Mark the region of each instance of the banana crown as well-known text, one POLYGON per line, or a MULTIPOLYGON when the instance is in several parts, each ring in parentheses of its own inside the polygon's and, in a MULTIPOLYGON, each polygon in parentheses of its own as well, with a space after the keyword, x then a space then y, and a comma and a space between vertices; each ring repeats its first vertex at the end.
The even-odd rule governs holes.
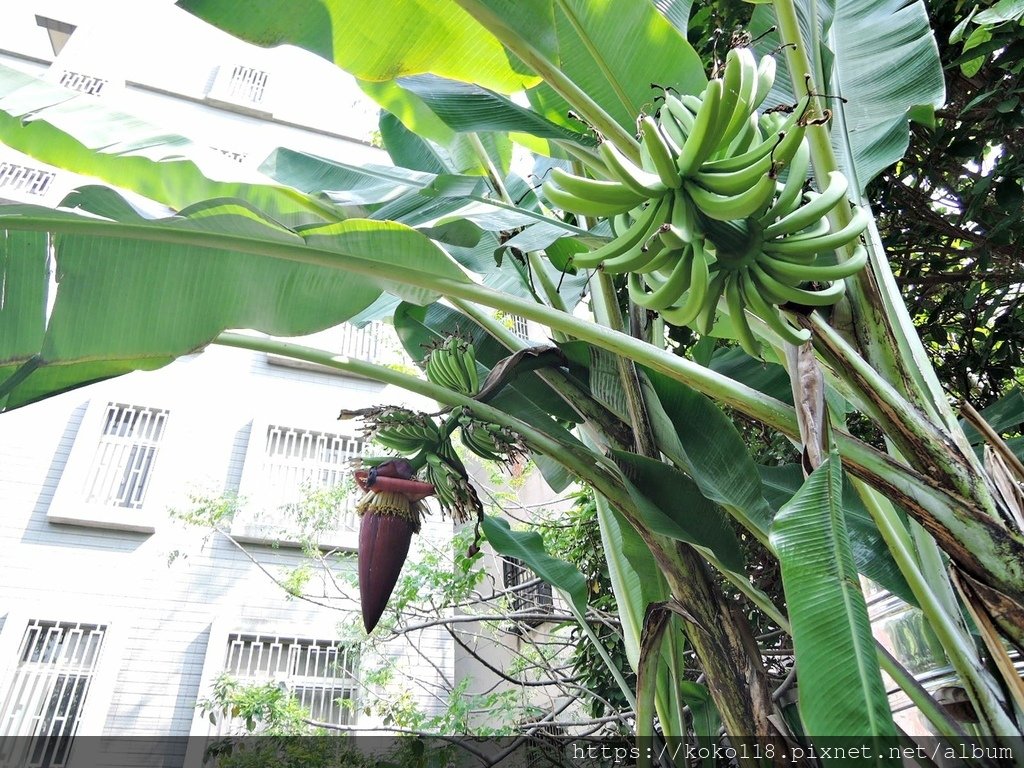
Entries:
POLYGON ((781 341, 800 345, 809 338, 809 331, 795 327, 779 310, 779 305, 828 306, 842 298, 846 279, 864 267, 868 255, 859 238, 869 223, 868 214, 848 201, 848 182, 843 174, 833 171, 821 193, 805 192, 811 156, 805 134, 812 108, 809 97, 759 113, 774 83, 776 65, 769 55, 758 61, 749 47, 730 49, 720 77, 711 79, 706 89, 696 96, 665 91, 658 114, 639 116, 640 164, 635 163, 607 141, 598 149, 607 178, 595 179, 554 168, 542 188, 551 205, 578 215, 612 218, 614 237, 596 250, 575 256, 574 267, 600 268, 612 274, 628 274, 627 285, 632 302, 661 314, 666 321, 707 333, 712 329, 720 299, 724 299, 735 336, 747 352, 758 357, 761 351, 745 313, 753 314, 781 341), (836 249, 846 249, 843 260, 836 259, 836 249))

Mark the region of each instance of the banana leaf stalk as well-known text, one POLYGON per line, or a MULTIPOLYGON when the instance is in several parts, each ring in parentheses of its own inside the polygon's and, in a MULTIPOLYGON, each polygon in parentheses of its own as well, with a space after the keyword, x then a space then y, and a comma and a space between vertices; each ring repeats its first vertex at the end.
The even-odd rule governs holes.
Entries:
POLYGON ((358 577, 362 617, 365 629, 368 634, 376 627, 388 603, 408 554, 412 535, 420 530, 422 516, 425 511, 422 500, 435 493, 434 485, 409 478, 388 476, 364 470, 355 472, 356 482, 364 493, 355 510, 361 516, 358 545, 358 577))

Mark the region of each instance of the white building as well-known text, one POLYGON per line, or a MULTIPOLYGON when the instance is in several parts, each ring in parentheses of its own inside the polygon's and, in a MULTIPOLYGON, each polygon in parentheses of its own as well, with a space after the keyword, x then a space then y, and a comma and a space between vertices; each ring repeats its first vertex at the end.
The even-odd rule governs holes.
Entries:
MULTIPOLYGON (((315 603, 287 597, 273 579, 283 580, 307 558, 277 523, 278 510, 308 490, 345 483, 362 445, 355 424, 336 421, 339 409, 400 402, 430 411, 435 407, 392 387, 226 347, 213 347, 153 373, 138 373, 72 391, 0 418, 0 736, 64 735, 47 755, 11 755, 31 747, 29 739, 7 740, 0 764, 66 764, 74 735, 181 736, 227 729, 230 722, 212 726, 196 709, 220 672, 286 686, 318 721, 372 728, 376 722, 339 703, 368 696, 359 671, 388 659, 364 659, 338 628, 359 609, 314 574, 304 590, 324 597, 315 603), (194 497, 234 496, 249 500, 227 525, 245 550, 223 536, 208 536, 173 519, 167 511, 195 509, 194 497)), ((276 146, 294 146, 330 158, 387 163, 386 155, 368 143, 377 111, 361 102, 353 81, 330 64, 296 49, 263 50, 237 41, 165 2, 40 2, 0 7, 0 66, 36 75, 181 133, 252 170, 276 146)), ((420 685, 408 691, 427 713, 439 709, 454 676, 453 645, 439 627, 383 652, 400 669, 413 670, 420 685)), ((0 146, 0 199, 54 204, 82 179, 0 146)), ((327 334, 326 345, 339 352, 381 360, 397 352, 385 326, 359 330, 347 326, 327 334)), ((348 503, 339 506, 334 530, 320 537, 320 546, 336 548, 336 569, 353 568, 357 521, 348 503)), ((441 547, 450 539, 451 525, 434 516, 424 528, 422 539, 441 547)), ((139 742, 126 741, 111 748, 138 749, 139 742)))

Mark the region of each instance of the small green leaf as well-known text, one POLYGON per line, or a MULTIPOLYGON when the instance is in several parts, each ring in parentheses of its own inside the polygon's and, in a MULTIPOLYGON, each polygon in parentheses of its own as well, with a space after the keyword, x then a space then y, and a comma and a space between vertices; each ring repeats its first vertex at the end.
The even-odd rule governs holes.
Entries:
POLYGON ((533 531, 512 531, 507 520, 485 515, 482 524, 482 530, 491 546, 500 554, 516 558, 524 563, 543 580, 565 593, 570 599, 577 612, 582 613, 586 608, 588 590, 586 580, 576 567, 570 563, 553 557, 546 552, 542 539, 539 534, 533 531))

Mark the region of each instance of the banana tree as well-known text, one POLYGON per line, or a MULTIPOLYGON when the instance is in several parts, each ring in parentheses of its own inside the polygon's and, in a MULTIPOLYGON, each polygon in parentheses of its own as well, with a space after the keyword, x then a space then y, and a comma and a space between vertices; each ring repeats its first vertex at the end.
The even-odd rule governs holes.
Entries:
MULTIPOLYGON (((355 74, 384 108, 380 131, 395 166, 349 166, 281 147, 248 179, 216 178, 186 141, 162 151, 158 132, 13 72, 0 70, 0 141, 35 158, 95 178, 53 210, 18 205, 1 208, 4 301, 0 308, 0 403, 6 410, 130 370, 156 368, 212 342, 268 350, 397 384, 451 408, 438 440, 460 426, 468 449, 500 455, 503 448, 465 435, 513 434, 509 444, 530 451, 556 487, 573 477, 594 487, 631 661, 639 675, 637 734, 650 737, 654 711, 667 740, 686 737, 684 705, 706 713, 709 699, 734 743, 752 735, 777 745, 829 735, 895 737, 881 672, 884 668, 946 737, 961 737, 960 726, 872 639, 858 572, 919 606, 959 676, 984 734, 1019 734, 1020 685, 1003 645, 1024 640, 1024 548, 1013 466, 979 460, 924 354, 886 261, 863 191, 872 177, 903 155, 908 119, 942 103, 942 76, 923 4, 876 0, 764 3, 709 76, 685 36, 689 3, 460 0, 433 3, 427 16, 416 3, 311 0, 299 11, 283 1, 182 0, 183 7, 240 37, 300 44, 355 74), (388 315, 427 379, 279 341, 223 333, 237 327, 286 336, 388 315), (724 581, 794 638, 800 707, 799 725, 787 726, 749 624, 722 592, 724 581), (776 504, 724 406, 787 436, 802 452, 776 504), (739 539, 755 540, 782 563, 785 610, 750 583, 739 539), (548 328, 555 346, 531 353, 495 314, 522 316, 548 328), (539 190, 509 170, 509 141, 529 148, 550 171, 539 190), (684 356, 666 345, 665 324, 692 328, 704 341, 684 356), (476 358, 471 370, 440 353, 456 332, 470 339, 476 358), (697 655, 710 699, 679 674, 683 647, 697 655), (847 424, 851 413, 865 416, 885 437, 883 448, 847 424), (48 297, 47 260, 51 247, 57 266, 57 296, 48 297), (711 354, 716 340, 735 340, 746 355, 711 354), (1001 677, 987 672, 976 636, 1001 677)), ((435 486, 464 487, 441 502, 474 513, 458 460, 391 437, 395 450, 444 458, 431 466, 435 486)), ((491 522, 484 526, 494 546, 514 547, 558 586, 565 574, 491 522)), ((974 435, 1005 455, 997 434, 973 414, 974 435)), ((567 599, 580 615, 585 595, 572 590, 567 599)))

